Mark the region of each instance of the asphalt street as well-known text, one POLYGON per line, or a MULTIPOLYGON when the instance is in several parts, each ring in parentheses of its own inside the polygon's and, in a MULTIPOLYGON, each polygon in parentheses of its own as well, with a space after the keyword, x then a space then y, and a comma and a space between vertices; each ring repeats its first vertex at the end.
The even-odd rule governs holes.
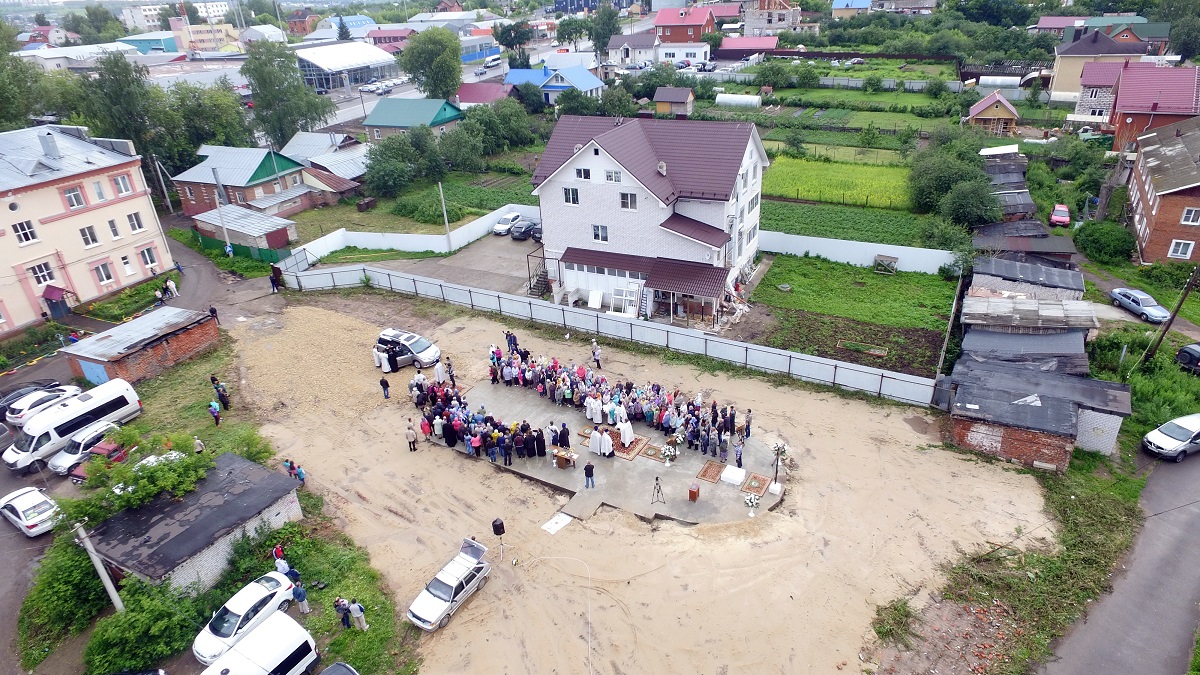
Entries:
MULTIPOLYGON (((1056 646, 1054 658, 1037 671, 1043 675, 1095 675, 1101 673, 1151 675, 1178 675, 1187 672, 1194 644, 1194 633, 1200 620, 1200 576, 1196 572, 1196 561, 1200 559, 1200 485, 1200 458, 1189 458, 1181 464, 1160 463, 1155 466, 1140 499, 1147 518, 1131 552, 1113 575, 1114 591, 1094 602, 1085 620, 1079 621, 1056 646)), ((1143 454, 1138 462, 1150 461, 1143 454)))

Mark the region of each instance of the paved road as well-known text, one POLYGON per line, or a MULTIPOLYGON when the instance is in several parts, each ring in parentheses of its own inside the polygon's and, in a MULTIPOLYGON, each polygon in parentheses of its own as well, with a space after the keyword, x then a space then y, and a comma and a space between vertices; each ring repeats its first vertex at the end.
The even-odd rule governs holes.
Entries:
MULTIPOLYGON (((1136 285, 1114 277, 1100 276, 1084 269, 1083 273, 1085 280, 1090 281, 1106 294, 1118 287, 1136 287, 1136 285)), ((1193 323, 1181 317, 1177 317, 1172 324, 1171 329, 1184 335, 1194 340, 1200 340, 1200 327, 1193 323)), ((1165 303, 1167 299, 1155 298, 1160 302, 1165 303)), ((1076 262, 1083 260, 1080 256, 1076 256, 1076 262)), ((1173 306, 1167 308, 1173 309, 1173 306)))
MULTIPOLYGON (((1194 632, 1200 619, 1200 577, 1195 568, 1200 556, 1200 504, 1188 504, 1200 497, 1200 462, 1192 458, 1181 464, 1160 464, 1155 466, 1140 501, 1148 517, 1131 553, 1113 576, 1114 591, 1094 603, 1085 621, 1079 622, 1056 646, 1054 659, 1038 671, 1043 675, 1094 675, 1100 673, 1136 673, 1140 675, 1179 675, 1187 671, 1194 643, 1194 632)), ((1138 461, 1149 461, 1144 454, 1138 461)))

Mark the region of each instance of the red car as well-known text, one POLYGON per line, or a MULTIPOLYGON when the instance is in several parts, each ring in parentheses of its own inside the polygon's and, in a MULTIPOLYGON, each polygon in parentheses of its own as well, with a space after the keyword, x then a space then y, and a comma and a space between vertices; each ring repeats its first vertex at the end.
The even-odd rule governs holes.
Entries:
POLYGON ((1065 205, 1061 204, 1056 204, 1053 209, 1050 215, 1049 221, 1051 225, 1064 226, 1069 226, 1071 221, 1069 208, 1065 205))
MULTIPOLYGON (((125 461, 128 457, 128 450, 108 441, 101 441, 91 448, 90 461, 102 460, 108 466, 125 461)), ((69 474, 71 480, 76 484, 82 484, 88 478, 87 468, 87 462, 83 462, 73 468, 69 474)))

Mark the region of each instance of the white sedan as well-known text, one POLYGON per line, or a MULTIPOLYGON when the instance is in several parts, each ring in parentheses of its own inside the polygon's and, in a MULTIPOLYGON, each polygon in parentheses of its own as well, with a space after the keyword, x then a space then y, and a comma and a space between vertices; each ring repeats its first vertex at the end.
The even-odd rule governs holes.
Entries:
POLYGON ((18 427, 22 426, 37 413, 64 400, 77 396, 83 391, 77 386, 61 386, 32 393, 25 396, 10 405, 6 417, 7 422, 12 425, 18 427))
POLYGON ((193 654, 201 664, 210 665, 277 610, 286 612, 292 601, 293 583, 284 575, 274 571, 260 577, 243 588, 222 606, 195 639, 193 645, 193 654))
POLYGON ((11 493, 0 499, 0 510, 8 520, 28 537, 34 537, 52 529, 59 518, 59 510, 55 502, 45 495, 41 489, 33 487, 26 487, 11 493))

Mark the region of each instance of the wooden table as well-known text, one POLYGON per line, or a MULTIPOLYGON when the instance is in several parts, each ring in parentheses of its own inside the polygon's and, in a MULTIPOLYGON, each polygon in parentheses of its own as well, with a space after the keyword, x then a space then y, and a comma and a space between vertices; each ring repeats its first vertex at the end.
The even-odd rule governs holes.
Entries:
POLYGON ((576 467, 577 454, 566 450, 557 449, 552 451, 553 456, 556 458, 556 464, 559 469, 567 469, 568 462, 572 468, 576 467))

